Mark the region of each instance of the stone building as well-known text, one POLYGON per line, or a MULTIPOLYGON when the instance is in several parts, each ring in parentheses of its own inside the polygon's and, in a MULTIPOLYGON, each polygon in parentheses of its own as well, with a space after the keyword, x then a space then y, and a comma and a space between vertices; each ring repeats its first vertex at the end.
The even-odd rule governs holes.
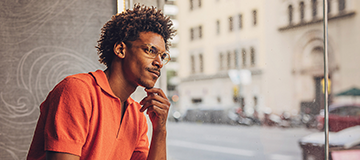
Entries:
MULTIPOLYGON (((225 110, 231 108, 242 107, 245 112, 250 115, 256 111, 260 113, 271 112, 279 115, 284 112, 288 112, 294 115, 304 112, 305 108, 309 108, 310 112, 317 113, 323 105, 322 81, 324 77, 323 70, 323 45, 322 0, 254 0, 250 1, 244 0, 187 0, 177 2, 179 9, 177 17, 179 24, 178 34, 179 38, 178 48, 180 52, 178 59, 180 65, 179 76, 182 80, 178 88, 180 99, 178 104, 182 112, 191 109, 216 109, 225 110), (241 75, 250 81, 238 85, 233 83, 229 77, 229 70, 235 70, 250 72, 251 76, 241 75)), ((360 48, 358 44, 360 35, 360 17, 356 14, 360 9, 360 2, 353 0, 329 0, 329 25, 328 29, 329 41, 329 74, 331 83, 330 87, 331 93, 336 93, 347 89, 353 86, 360 86, 360 73, 356 71, 360 66, 357 60, 360 56, 357 52, 360 48)), ((330 95, 331 102, 347 101, 334 96, 330 95)))

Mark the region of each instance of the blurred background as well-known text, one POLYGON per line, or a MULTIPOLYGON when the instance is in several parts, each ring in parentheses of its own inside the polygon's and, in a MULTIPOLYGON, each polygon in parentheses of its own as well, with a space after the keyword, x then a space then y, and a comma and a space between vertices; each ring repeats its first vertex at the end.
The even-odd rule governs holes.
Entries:
MULTIPOLYGON (((11 1, 0 1, 0 68, 0 159, 25 159, 39 113, 39 106, 51 89, 67 75, 105 69, 98 61, 96 46, 101 27, 115 14, 125 8, 132 8, 134 3, 156 6, 172 19, 177 33, 172 42, 170 50, 171 60, 163 70, 163 75, 156 85, 166 91, 172 105, 169 115, 168 134, 168 159, 172 160, 207 159, 262 159, 277 160, 323 159, 324 101, 324 33, 322 20, 323 16, 323 0, 124 0, 65 0, 11 1)), ((358 125, 360 124, 360 81, 359 45, 360 29, 360 2, 356 0, 328 0, 328 21, 329 91, 330 129, 332 138, 331 145, 331 158, 341 157, 346 150, 346 155, 358 155, 360 146, 358 125), (343 135, 356 138, 347 140, 343 135)), ((141 88, 131 96, 136 100, 141 100, 145 95, 141 88)))

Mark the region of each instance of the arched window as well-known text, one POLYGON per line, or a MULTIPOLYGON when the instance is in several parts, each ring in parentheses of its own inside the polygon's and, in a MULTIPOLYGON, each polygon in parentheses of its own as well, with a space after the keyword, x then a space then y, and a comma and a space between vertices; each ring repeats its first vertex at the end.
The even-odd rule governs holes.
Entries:
POLYGON ((303 22, 304 21, 305 13, 305 9, 304 2, 300 2, 300 21, 303 22))
POLYGON ((288 14, 289 18, 288 16, 289 20, 289 25, 291 25, 293 20, 293 9, 292 5, 289 5, 288 8, 288 14))

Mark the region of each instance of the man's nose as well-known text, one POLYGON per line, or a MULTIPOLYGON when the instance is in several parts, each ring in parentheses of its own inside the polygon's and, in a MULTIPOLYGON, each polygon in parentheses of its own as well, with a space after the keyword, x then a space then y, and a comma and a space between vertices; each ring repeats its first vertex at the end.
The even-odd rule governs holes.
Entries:
POLYGON ((160 54, 159 53, 155 58, 153 62, 153 65, 156 65, 159 69, 163 67, 164 64, 161 58, 160 54))

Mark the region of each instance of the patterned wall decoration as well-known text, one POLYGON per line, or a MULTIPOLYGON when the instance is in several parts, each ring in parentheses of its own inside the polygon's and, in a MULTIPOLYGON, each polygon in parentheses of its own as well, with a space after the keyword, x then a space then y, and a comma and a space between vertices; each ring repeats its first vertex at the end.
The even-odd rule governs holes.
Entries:
POLYGON ((32 137, 39 113, 39 105, 46 97, 48 93, 57 83, 70 74, 80 73, 104 69, 105 66, 99 63, 97 52, 95 47, 100 34, 100 30, 104 23, 110 19, 112 15, 116 13, 116 0, 38 0, 34 1, 10 0, 2 0, 0 3, 0 115, 0 159, 9 160, 25 159, 32 137))

